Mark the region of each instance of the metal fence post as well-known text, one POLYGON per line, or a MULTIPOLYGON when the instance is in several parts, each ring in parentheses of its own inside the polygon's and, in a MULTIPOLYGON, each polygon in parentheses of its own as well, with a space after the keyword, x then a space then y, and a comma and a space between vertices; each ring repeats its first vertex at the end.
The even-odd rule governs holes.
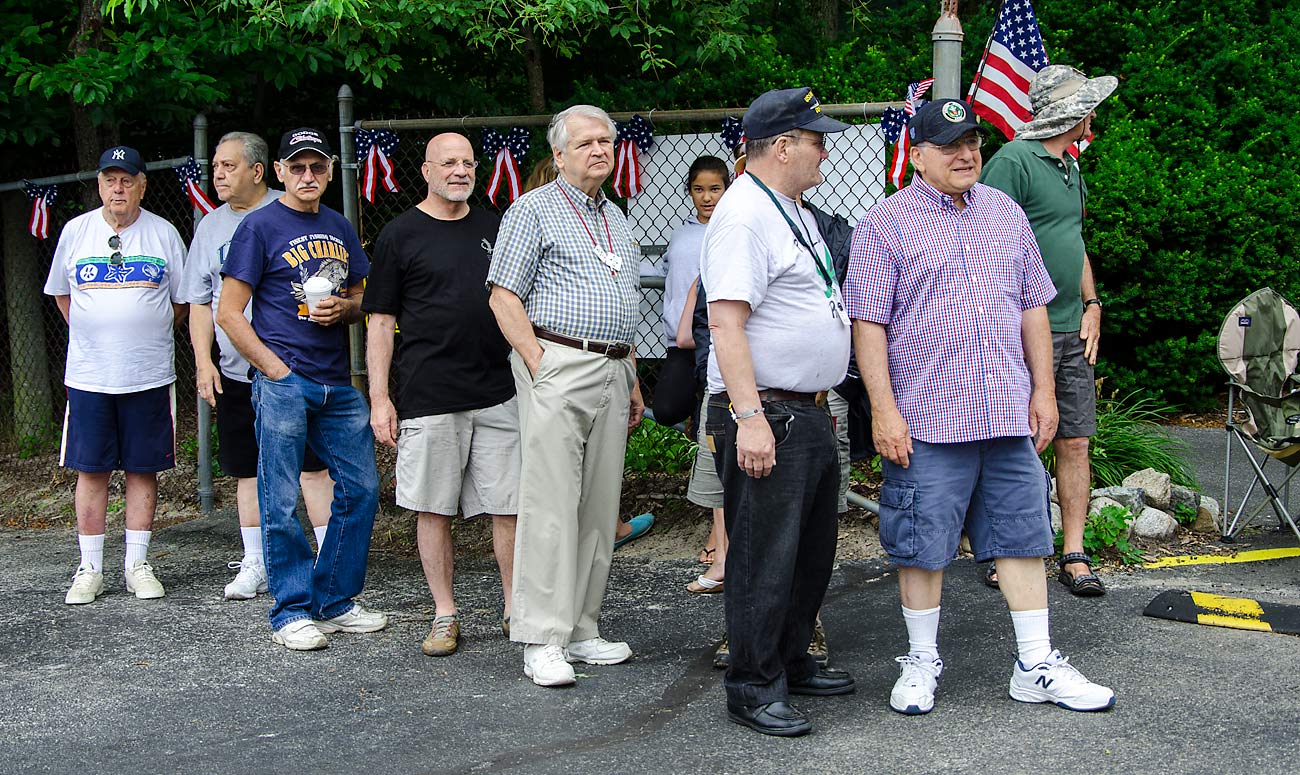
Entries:
MULTIPOLYGON (((342 173, 344 215, 360 236, 357 176, 357 163, 355 151, 355 133, 352 90, 346 84, 341 86, 338 93, 340 149, 342 173)), ((350 367, 353 386, 364 393, 367 389, 365 382, 366 374, 364 358, 364 347, 365 329, 363 323, 359 322, 349 326, 350 367)))
POLYGON ((933 75, 935 80, 932 89, 933 99, 961 99, 961 52, 964 35, 961 24, 955 12, 955 0, 944 0, 942 12, 931 33, 933 48, 933 75))
MULTIPOLYGON (((214 509, 214 492, 212 472, 211 429, 211 408, 201 396, 196 396, 198 433, 197 438, 198 453, 197 467, 198 493, 203 514, 211 514, 214 509)), ((209 178, 207 144, 208 122, 204 114, 198 113, 193 120, 194 140, 194 157, 198 162, 200 169, 200 186, 206 191, 209 178)), ((193 213, 193 221, 195 230, 203 216, 203 211, 195 207, 193 213)))

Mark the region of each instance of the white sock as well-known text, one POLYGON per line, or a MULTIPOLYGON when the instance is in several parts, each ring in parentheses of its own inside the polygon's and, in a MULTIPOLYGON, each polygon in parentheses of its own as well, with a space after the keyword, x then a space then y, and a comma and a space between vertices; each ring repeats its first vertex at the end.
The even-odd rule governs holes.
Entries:
POLYGON ((921 610, 914 610, 903 606, 902 610, 908 632, 909 644, 909 654, 925 660, 933 661, 938 659, 937 640, 937 634, 940 617, 940 607, 921 610))
POLYGON ((263 562, 263 547, 260 527, 241 527, 240 530, 244 553, 244 560, 255 560, 258 562, 263 562))
POLYGON ((125 567, 129 570, 138 562, 145 561, 152 531, 141 531, 126 529, 125 534, 126 549, 125 556, 125 567))
POLYGON ((82 535, 78 535, 81 557, 81 565, 89 565, 95 572, 103 572, 103 557, 104 535, 82 535))
POLYGON ((1030 668, 1046 660, 1052 651, 1049 630, 1049 609, 1026 611, 1012 611, 1011 616, 1017 642, 1019 661, 1025 668, 1030 668))
POLYGON ((328 528, 328 522, 326 525, 313 528, 317 545, 317 553, 318 557, 323 544, 328 528))

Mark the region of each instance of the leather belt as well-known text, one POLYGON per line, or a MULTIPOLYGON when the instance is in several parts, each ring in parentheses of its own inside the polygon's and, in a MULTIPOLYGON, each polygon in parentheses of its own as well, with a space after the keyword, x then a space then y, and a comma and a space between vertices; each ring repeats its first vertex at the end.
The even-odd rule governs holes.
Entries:
POLYGON ((609 343, 592 340, 574 338, 555 333, 534 325, 533 330, 537 338, 574 348, 598 354, 616 360, 626 358, 631 352, 632 346, 627 343, 609 343))
MULTIPOLYGON (((827 391, 822 391, 815 393, 790 391, 779 389, 766 389, 758 391, 760 402, 790 402, 813 403, 820 406, 826 406, 827 391)), ((730 399, 727 392, 723 391, 717 395, 730 403, 730 399)))

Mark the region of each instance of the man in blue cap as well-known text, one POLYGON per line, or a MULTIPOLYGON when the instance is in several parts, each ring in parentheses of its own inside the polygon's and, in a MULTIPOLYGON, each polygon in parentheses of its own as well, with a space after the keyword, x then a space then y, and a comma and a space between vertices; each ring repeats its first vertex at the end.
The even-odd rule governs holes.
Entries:
POLYGON ((125 588, 141 599, 159 599, 166 593, 146 558, 157 501, 157 472, 175 467, 175 418, 173 326, 185 318, 179 284, 186 249, 174 225, 140 206, 146 189, 145 164, 137 150, 122 145, 105 150, 99 161, 98 185, 103 207, 72 219, 62 230, 44 291, 54 298, 70 329, 65 375, 68 399, 60 464, 79 471, 75 499, 81 561, 64 601, 69 604, 92 603, 103 590, 103 549, 109 478, 113 470, 123 470, 126 484, 125 533, 125 588))
POLYGON ((850 330, 832 260, 812 213, 800 202, 800 194, 822 182, 820 165, 827 157, 826 136, 850 127, 821 113, 821 105, 808 87, 768 91, 753 102, 743 119, 748 150, 746 171, 722 197, 709 224, 702 255, 701 279, 707 291, 713 342, 708 365, 708 409, 705 431, 723 485, 725 518, 730 539, 725 600, 731 659, 725 680, 730 720, 765 734, 794 737, 811 731, 809 719, 788 702, 790 694, 835 695, 854 691, 854 681, 847 673, 821 668, 807 649, 830 576, 837 540, 839 467, 835 433, 826 406, 826 392, 844 379, 849 358, 850 330))

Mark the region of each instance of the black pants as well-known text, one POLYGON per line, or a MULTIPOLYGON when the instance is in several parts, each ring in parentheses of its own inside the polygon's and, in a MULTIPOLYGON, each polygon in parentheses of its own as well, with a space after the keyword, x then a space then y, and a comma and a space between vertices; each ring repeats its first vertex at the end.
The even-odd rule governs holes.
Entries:
POLYGON ((776 464, 769 477, 752 478, 737 466, 736 427, 723 398, 711 396, 705 432, 714 438, 715 461, 724 490, 724 508, 729 541, 724 594, 731 660, 724 682, 729 701, 748 706, 788 700, 787 681, 801 681, 816 672, 818 666, 807 650, 830 576, 837 542, 839 466, 836 440, 828 411, 812 402, 766 402, 764 415, 772 430, 776 444, 776 464))
POLYGON ((654 389, 652 410, 655 422, 668 426, 676 425, 691 417, 699 408, 699 398, 694 374, 695 364, 695 350, 669 347, 654 389))

